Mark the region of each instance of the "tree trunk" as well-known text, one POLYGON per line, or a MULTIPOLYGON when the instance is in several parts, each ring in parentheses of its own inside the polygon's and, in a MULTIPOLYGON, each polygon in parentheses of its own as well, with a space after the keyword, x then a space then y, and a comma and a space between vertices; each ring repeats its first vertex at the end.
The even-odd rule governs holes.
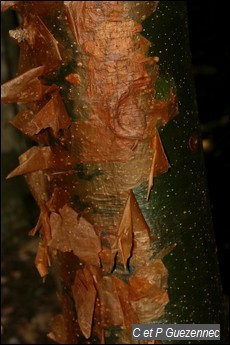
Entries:
POLYGON ((131 339, 131 325, 137 323, 221 323, 222 301, 205 177, 200 135, 191 73, 185 3, 180 1, 149 2, 125 1, 14 1, 10 2, 2 1, 3 10, 13 7, 22 17, 21 27, 9 33, 20 46, 19 75, 2 86, 2 98, 5 103, 19 103, 20 112, 10 123, 38 143, 20 156, 20 164, 8 177, 24 175, 41 211, 38 222, 30 235, 39 232, 40 242, 35 262, 41 277, 45 278, 51 265, 57 260, 59 267, 57 275, 62 282, 58 297, 64 311, 52 320, 50 338, 61 344, 92 343, 134 343, 131 339))

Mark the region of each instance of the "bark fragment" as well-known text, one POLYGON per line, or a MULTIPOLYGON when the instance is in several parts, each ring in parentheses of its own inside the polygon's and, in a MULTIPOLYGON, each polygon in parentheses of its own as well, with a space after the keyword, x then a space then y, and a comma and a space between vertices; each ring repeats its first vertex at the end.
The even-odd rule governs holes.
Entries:
POLYGON ((81 270, 77 270, 75 279, 74 284, 72 287, 73 295, 75 301, 78 318, 78 322, 82 332, 87 339, 89 338, 91 334, 92 324, 94 309, 96 298, 96 290, 94 286, 93 277, 87 269, 87 267, 83 267, 85 268, 81 270))
POLYGON ((82 217, 70 207, 66 204, 59 212, 59 214, 52 212, 50 216, 51 235, 51 239, 48 244, 52 248, 58 249, 63 252, 68 252, 73 251, 74 254, 79 257, 80 260, 89 264, 100 266, 100 262, 98 254, 101 250, 101 246, 100 241, 94 230, 93 226, 82 217))
POLYGON ((1 87, 1 98, 3 103, 27 103, 41 99, 43 93, 42 84, 38 77, 42 75, 44 71, 44 66, 38 66, 40 67, 33 68, 26 72, 5 83, 1 87))

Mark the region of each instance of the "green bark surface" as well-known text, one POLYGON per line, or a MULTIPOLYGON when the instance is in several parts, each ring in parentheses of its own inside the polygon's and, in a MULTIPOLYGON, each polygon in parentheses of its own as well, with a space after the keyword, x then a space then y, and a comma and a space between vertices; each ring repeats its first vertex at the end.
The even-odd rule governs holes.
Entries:
MULTIPOLYGON (((207 189, 200 130, 196 104, 196 96, 191 71, 191 60, 189 44, 186 6, 184 2, 178 1, 162 1, 159 5, 157 12, 144 22, 145 34, 152 43, 151 53, 160 57, 159 65, 161 74, 174 81, 179 102, 179 115, 163 128, 160 132, 163 144, 171 165, 170 171, 155 179, 149 202, 145 200, 146 185, 141 185, 134 190, 138 202, 154 236, 157 240, 154 244, 158 250, 175 243, 177 244, 171 253, 165 257, 164 262, 169 272, 169 293, 170 301, 166 308, 166 313, 161 323, 200 323, 221 324, 223 332, 223 315, 222 294, 216 252, 216 248, 207 189)), ((159 94, 167 93, 168 86, 163 76, 158 86, 159 94)), ((224 341, 224 335, 222 331, 220 343, 224 341)), ((190 341, 179 341, 177 343, 190 343, 190 341)))

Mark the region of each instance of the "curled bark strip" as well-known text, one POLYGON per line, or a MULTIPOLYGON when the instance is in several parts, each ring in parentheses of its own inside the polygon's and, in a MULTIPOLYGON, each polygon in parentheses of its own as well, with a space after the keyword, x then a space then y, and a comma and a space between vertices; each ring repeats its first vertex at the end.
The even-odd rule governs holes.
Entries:
POLYGON ((29 109, 21 109, 14 119, 9 122, 16 128, 35 141, 48 145, 49 141, 49 139, 48 132, 44 132, 39 134, 34 135, 34 131, 33 129, 34 125, 32 123, 34 116, 35 116, 33 111, 29 109))
POLYGON ((45 243, 40 241, 37 253, 35 260, 35 264, 38 271, 41 277, 44 278, 48 273, 49 261, 48 259, 47 246, 45 243))
POLYGON ((60 129, 66 129, 71 125, 71 121, 66 111, 63 101, 58 92, 51 95, 51 100, 35 115, 33 119, 30 123, 32 128, 31 131, 31 135, 38 134, 42 130, 47 128, 51 128, 53 132, 54 136, 58 136, 60 129))
POLYGON ((73 251, 75 255, 79 257, 79 259, 89 264, 100 266, 100 262, 98 254, 101 250, 101 246, 100 241, 94 230, 93 226, 82 217, 70 207, 66 204, 59 212, 59 214, 52 212, 50 217, 51 235, 52 239, 48 243, 49 247, 57 249, 64 252, 68 252, 73 251))
POLYGON ((50 147, 32 147, 32 148, 28 150, 23 154, 20 157, 22 163, 7 176, 7 178, 9 178, 23 174, 27 174, 38 170, 43 170, 52 167, 52 159, 53 155, 50 147))
POLYGON ((152 162, 149 175, 148 187, 147 194, 147 201, 149 198, 150 192, 152 188, 153 184, 153 178, 166 172, 167 172, 170 167, 170 165, 168 162, 168 160, 164 150, 163 147, 158 131, 156 131, 156 133, 152 141, 153 155, 152 162))
POLYGON ((149 261, 151 256, 150 247, 152 238, 149 227, 140 209, 138 204, 132 191, 131 192, 131 202, 133 231, 133 245, 132 254, 130 259, 130 263, 133 267, 137 268, 139 267, 143 267, 147 265, 149 261))
POLYGON ((73 295, 75 301, 78 318, 78 322, 82 332, 87 339, 89 338, 91 334, 92 324, 94 309, 96 298, 96 290, 94 286, 93 278, 89 271, 85 268, 77 271, 74 283, 72 287, 73 295))
POLYGON ((61 129, 66 129, 71 125, 71 121, 67 113, 61 97, 59 92, 55 92, 51 95, 51 99, 42 107, 40 111, 36 114, 31 110, 27 109, 22 109, 13 120, 9 122, 25 134, 34 139, 41 142, 41 139, 48 141, 48 132, 38 135, 41 131, 48 128, 52 129, 53 135, 57 137, 61 129))
POLYGON ((121 221, 119 225, 119 227, 117 235, 117 243, 119 250, 119 256, 120 254, 125 270, 127 267, 127 262, 131 254, 132 247, 133 243, 133 226, 132 222, 131 205, 131 197, 129 196, 125 206, 121 221))
POLYGON ((26 103, 39 100, 43 94, 42 84, 38 77, 42 75, 44 71, 43 65, 38 67, 34 68, 5 83, 1 87, 1 98, 2 102, 7 103, 26 103))
POLYGON ((127 262, 130 257, 130 262, 135 268, 144 265, 148 264, 151 254, 149 250, 150 248, 151 239, 150 230, 141 212, 137 202, 134 195, 131 190, 125 206, 119 226, 117 234, 117 241, 114 243, 113 248, 119 248, 118 255, 120 257, 125 269, 127 268, 127 262))
POLYGON ((57 42, 46 26, 41 19, 36 15, 28 13, 24 20, 23 27, 15 30, 10 30, 10 36, 15 39, 21 48, 20 52, 19 73, 22 73, 29 69, 40 65, 44 66, 44 73, 50 72, 55 69, 60 65, 62 60, 58 47, 57 42))

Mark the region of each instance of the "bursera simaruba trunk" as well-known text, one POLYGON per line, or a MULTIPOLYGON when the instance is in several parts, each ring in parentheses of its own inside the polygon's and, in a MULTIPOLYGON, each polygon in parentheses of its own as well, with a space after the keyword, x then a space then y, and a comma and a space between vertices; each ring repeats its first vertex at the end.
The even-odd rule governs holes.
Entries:
POLYGON ((167 270, 162 261, 162 252, 152 256, 150 229, 133 194, 133 189, 147 180, 146 197, 147 201, 151 190, 154 177, 167 172, 170 167, 157 128, 166 123, 177 114, 177 100, 172 88, 167 100, 156 100, 154 87, 158 77, 158 57, 148 57, 150 42, 141 35, 142 21, 156 10, 158 1, 66 1, 62 2, 48 1, 17 1, 4 3, 5 9, 11 5, 22 17, 21 27, 9 33, 21 47, 18 77, 2 85, 2 100, 7 103, 15 102, 25 104, 11 123, 41 145, 31 148, 20 157, 20 164, 8 177, 24 174, 41 211, 37 226, 31 232, 32 236, 39 230, 40 242, 36 259, 36 265, 41 276, 45 277, 54 260, 59 262, 59 275, 62 282, 62 290, 58 294, 64 312, 52 320, 50 337, 60 344, 77 343, 103 343, 113 334, 116 343, 133 343, 130 335, 131 325, 135 323, 148 323, 161 317, 165 306, 169 301, 167 291, 167 270))

